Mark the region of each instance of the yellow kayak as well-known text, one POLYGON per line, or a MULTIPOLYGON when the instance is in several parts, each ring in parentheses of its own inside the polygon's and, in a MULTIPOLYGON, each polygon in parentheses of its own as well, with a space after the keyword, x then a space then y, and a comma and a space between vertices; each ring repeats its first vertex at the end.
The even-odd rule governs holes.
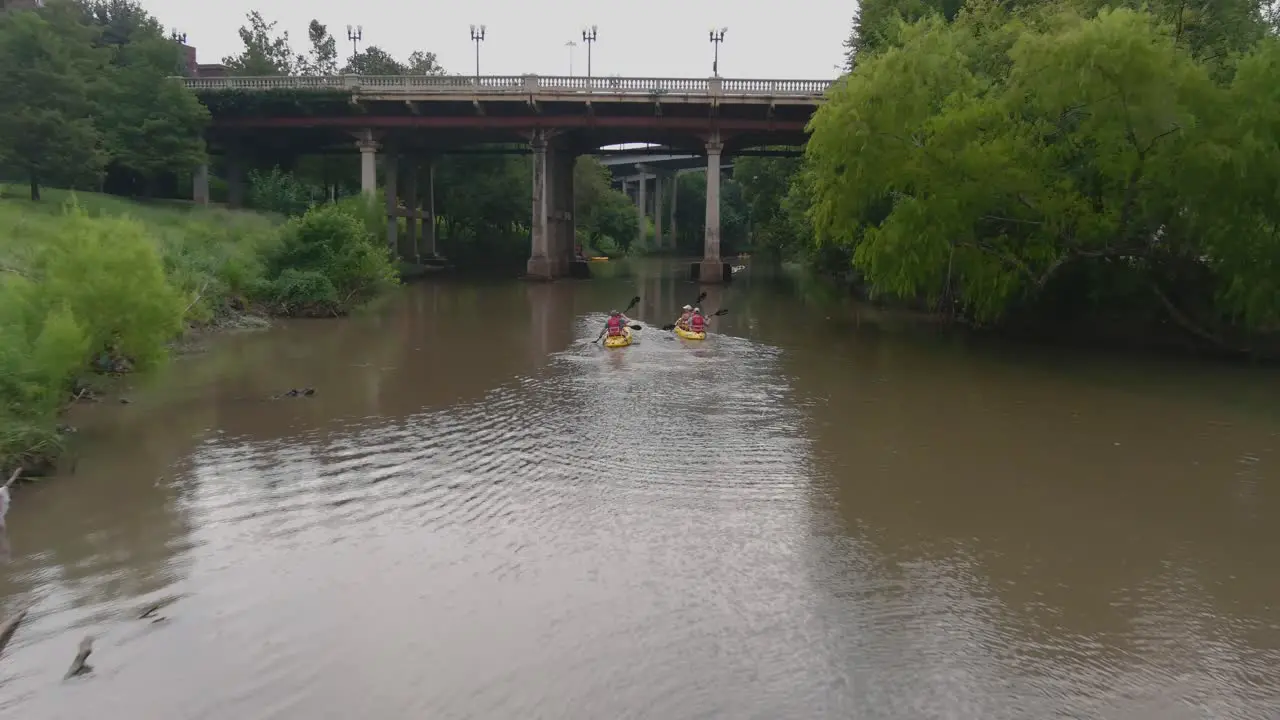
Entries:
POLYGON ((632 343, 632 331, 628 328, 624 328, 623 334, 619 336, 606 336, 603 342, 605 348, 620 348, 628 346, 632 343))
POLYGON ((674 331, 680 338, 691 340, 705 340, 707 336, 706 332, 694 332, 677 326, 674 331))
POLYGON ((588 257, 587 260, 591 262, 606 262, 610 260, 610 258, 606 256, 601 256, 597 257, 588 257))

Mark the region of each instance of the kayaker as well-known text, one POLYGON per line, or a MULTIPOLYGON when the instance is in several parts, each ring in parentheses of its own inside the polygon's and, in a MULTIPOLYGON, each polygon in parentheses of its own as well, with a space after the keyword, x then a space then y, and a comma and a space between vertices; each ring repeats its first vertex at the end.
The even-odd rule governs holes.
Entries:
POLYGON ((610 316, 606 323, 606 334, 614 337, 623 335, 626 327, 631 322, 629 318, 616 310, 610 310, 610 316))
POLYGON ((701 313, 700 308, 695 308, 689 317, 688 323, 688 327, 691 332, 698 333, 706 332, 706 319, 701 313))
POLYGON ((685 304, 682 309, 682 313, 677 321, 675 325, 683 329, 688 329, 689 319, 693 311, 693 306, 685 304))

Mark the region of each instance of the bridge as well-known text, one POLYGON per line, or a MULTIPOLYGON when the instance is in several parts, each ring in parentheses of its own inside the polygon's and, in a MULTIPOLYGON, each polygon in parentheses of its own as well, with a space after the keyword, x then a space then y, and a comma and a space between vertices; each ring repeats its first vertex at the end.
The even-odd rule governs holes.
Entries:
MULTIPOLYGON (((705 282, 719 282, 724 276, 720 250, 720 168, 731 155, 766 146, 804 144, 806 124, 834 82, 826 80, 516 76, 348 76, 201 77, 181 79, 211 109, 210 150, 227 158, 229 199, 233 206, 243 201, 243 170, 248 157, 300 155, 309 152, 360 154, 362 191, 375 193, 380 154, 389 218, 406 218, 409 237, 400 237, 398 222, 388 223, 388 243, 408 260, 435 253, 432 158, 491 142, 526 144, 533 166, 530 277, 548 279, 568 275, 573 259, 574 234, 572 170, 575 158, 615 144, 646 143, 661 145, 674 156, 705 158, 707 190, 704 257, 697 274, 705 282)), ((661 198, 668 193, 673 173, 655 172, 655 219, 660 229, 661 198)), ((208 202, 208 167, 197 173, 194 194, 198 202, 208 202)))

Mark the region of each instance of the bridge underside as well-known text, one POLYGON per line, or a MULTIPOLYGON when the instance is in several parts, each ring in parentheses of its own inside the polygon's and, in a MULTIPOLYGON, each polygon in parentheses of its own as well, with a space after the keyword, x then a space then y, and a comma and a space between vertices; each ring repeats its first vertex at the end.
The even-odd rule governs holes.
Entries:
MULTIPOLYGON (((301 104, 295 94, 220 92, 203 96, 215 119, 209 133, 210 153, 223 155, 227 160, 229 199, 233 205, 243 201, 243 171, 248 158, 284 159, 309 154, 360 154, 362 191, 375 194, 380 153, 388 217, 406 219, 409 237, 399 237, 399 222, 388 222, 388 244, 408 261, 435 255, 434 196, 432 158, 489 144, 518 144, 530 155, 533 169, 530 278, 551 279, 566 276, 574 259, 573 170, 576 157, 614 144, 645 143, 661 145, 687 165, 691 156, 707 171, 707 198, 702 279, 713 282, 721 278, 719 196, 721 169, 728 154, 765 146, 799 146, 806 140, 805 126, 816 105, 813 101, 791 104, 686 99, 675 103, 650 98, 619 102, 594 102, 590 100, 483 99, 457 100, 354 99, 349 95, 318 101, 314 94, 301 104)), ((674 247, 674 169, 633 164, 641 178, 637 189, 639 233, 644 240, 649 209, 646 197, 650 179, 654 184, 652 208, 658 247, 674 247), (671 196, 671 233, 663 233, 663 197, 671 196)), ((196 174, 196 200, 208 202, 208 169, 196 174)))

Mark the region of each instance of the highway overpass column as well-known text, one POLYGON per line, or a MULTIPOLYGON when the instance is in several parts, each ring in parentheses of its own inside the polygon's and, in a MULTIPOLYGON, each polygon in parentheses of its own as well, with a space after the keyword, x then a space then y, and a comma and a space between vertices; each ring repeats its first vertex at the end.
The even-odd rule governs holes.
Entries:
POLYGON ((664 182, 667 178, 665 173, 655 174, 655 191, 653 213, 655 232, 655 248, 660 249, 664 248, 663 223, 663 200, 666 183, 664 182))
POLYGON ((396 151, 390 150, 384 159, 384 181, 387 223, 386 237, 389 251, 393 253, 398 253, 399 226, 397 214, 398 208, 397 181, 399 165, 396 151))
POLYGON ((209 168, 207 163, 202 163, 196 168, 193 179, 193 200, 196 204, 203 205, 208 205, 210 201, 209 192, 209 168))
POLYGON ((531 140, 532 164, 531 254, 527 267, 527 277, 548 280, 554 278, 554 269, 549 254, 548 217, 550 209, 548 203, 549 198, 547 156, 547 141, 543 131, 534 131, 531 140))
POLYGON ((638 236, 636 244, 636 248, 643 248, 646 240, 647 222, 647 176, 643 168, 640 168, 640 173, 638 178, 637 207, 638 236))
POLYGON ((357 144, 361 157, 361 190, 367 196, 372 196, 376 194, 376 153, 379 145, 373 139, 371 131, 365 130, 357 144))
POLYGON ((717 132, 706 145, 707 156, 704 255, 699 272, 699 281, 705 283, 723 283, 723 262, 720 256, 720 184, 722 143, 717 132))
POLYGON ((679 176, 678 172, 672 174, 672 200, 670 210, 670 248, 675 249, 678 243, 677 226, 677 211, 679 176))

